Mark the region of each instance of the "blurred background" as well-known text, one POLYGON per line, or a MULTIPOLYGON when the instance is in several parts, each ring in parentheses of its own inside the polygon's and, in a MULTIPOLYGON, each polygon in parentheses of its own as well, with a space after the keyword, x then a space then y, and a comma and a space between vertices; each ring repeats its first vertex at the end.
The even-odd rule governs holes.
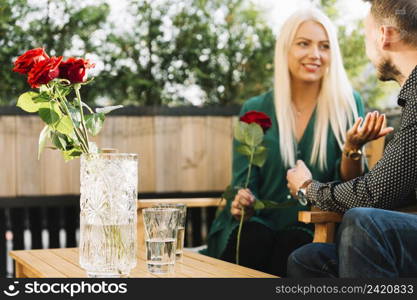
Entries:
POLYGON ((319 1, 303 0, 151 0, 0 0, 0 60, 2 64, 0 71, 0 105, 6 106, 15 104, 17 97, 27 86, 22 75, 10 72, 13 60, 28 49, 43 46, 50 55, 80 56, 89 58, 97 65, 92 74, 100 78, 83 90, 84 96, 92 105, 119 104, 138 106, 183 106, 196 105, 201 106, 237 104, 272 87, 274 40, 282 23, 293 11, 314 2, 322 7, 338 27, 340 42, 346 68, 354 86, 362 95, 368 107, 383 108, 395 106, 395 93, 398 89, 394 83, 378 83, 371 65, 366 57, 364 48, 362 19, 367 11, 367 4, 360 0, 323 0, 319 1))
MULTIPOLYGON (((73 247, 78 246, 79 188, 79 160, 65 163, 57 151, 46 151, 37 159, 38 137, 43 125, 38 115, 26 113, 15 107, 18 96, 29 89, 25 76, 12 72, 14 60, 30 48, 43 47, 49 55, 87 57, 96 65, 91 74, 97 79, 81 89, 82 99, 93 106, 122 104, 126 107, 111 114, 96 141, 100 146, 117 148, 122 152, 139 153, 139 198, 219 197, 230 182, 233 129, 241 103, 272 88, 274 47, 276 35, 285 19, 297 9, 315 3, 327 13, 337 26, 345 67, 353 86, 362 96, 368 110, 378 109, 387 113, 389 126, 399 121, 399 112, 394 109, 399 88, 393 83, 380 83, 375 76, 375 71, 365 55, 362 19, 367 12, 367 5, 360 0, 104 0, 0 0, 0 277, 13 276, 13 263, 6 253, 12 249, 27 249, 73 247)), ((217 209, 192 208, 188 212, 186 234, 186 246, 200 246, 204 241, 217 209)))

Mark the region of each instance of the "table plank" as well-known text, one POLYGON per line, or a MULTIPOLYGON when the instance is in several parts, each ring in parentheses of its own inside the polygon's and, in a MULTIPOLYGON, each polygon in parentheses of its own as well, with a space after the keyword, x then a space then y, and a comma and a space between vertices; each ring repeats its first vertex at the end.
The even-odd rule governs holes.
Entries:
POLYGON ((249 274, 246 275, 241 272, 237 272, 233 270, 227 269, 227 265, 215 266, 206 262, 201 261, 188 256, 185 252, 181 263, 183 265, 189 266, 193 266, 195 268, 203 269, 205 270, 215 277, 219 278, 219 271, 221 270, 222 277, 227 278, 235 278, 248 277, 246 276, 252 277, 256 277, 256 276, 249 274))
MULTIPOLYGON (((234 277, 239 278, 247 277, 252 278, 269 277, 271 278, 275 276, 226 262, 186 250, 181 261, 176 262, 174 272, 170 274, 152 274, 147 271, 145 252, 144 248, 140 246, 137 257, 137 266, 130 272, 130 277, 155 278, 226 278, 234 277)), ((85 270, 79 265, 79 257, 78 248, 67 248, 65 249, 20 250, 18 251, 11 251, 10 255, 19 265, 20 276, 33 277, 87 277, 85 270)))
POLYGON ((21 272, 28 277, 36 278, 53 277, 61 278, 62 277, 67 277, 65 274, 59 271, 54 267, 50 265, 38 257, 32 254, 32 252, 37 250, 19 250, 17 251, 11 251, 10 256, 22 267, 21 272))
POLYGON ((207 264, 210 264, 221 269, 225 269, 233 271, 240 273, 242 273, 242 275, 247 275, 243 277, 246 277, 250 276, 257 277, 263 277, 274 278, 278 277, 276 276, 259 271, 238 265, 227 262, 207 256, 199 254, 194 252, 188 251, 184 251, 184 255, 189 257, 203 262, 207 264))
MULTIPOLYGON (((86 270, 82 269, 78 262, 79 258, 79 253, 78 248, 69 248, 61 250, 68 250, 64 252, 62 251, 57 251, 60 255, 65 256, 65 258, 73 262, 76 262, 79 268, 86 274, 86 270)), ((149 277, 147 278, 157 277, 152 274, 141 269, 140 269, 138 265, 136 265, 136 266, 131 272, 130 277, 149 277)), ((60 249, 55 249, 58 250, 60 249)))
MULTIPOLYGON (((203 268, 197 268, 184 265, 180 262, 176 262, 174 269, 174 272, 171 274, 154 274, 158 277, 166 278, 167 277, 179 277, 190 278, 197 277, 202 278, 217 277, 209 272, 208 272, 203 268)), ((147 268, 146 259, 146 253, 144 248, 140 248, 138 252, 138 264, 141 264, 144 270, 148 269, 147 268)))
POLYGON ((48 264, 56 268, 60 268, 58 270, 66 275, 66 277, 75 277, 79 278, 83 277, 87 277, 86 272, 79 266, 78 259, 78 254, 75 260, 67 258, 67 249, 49 249, 47 250, 33 250, 33 254, 44 261, 48 264))

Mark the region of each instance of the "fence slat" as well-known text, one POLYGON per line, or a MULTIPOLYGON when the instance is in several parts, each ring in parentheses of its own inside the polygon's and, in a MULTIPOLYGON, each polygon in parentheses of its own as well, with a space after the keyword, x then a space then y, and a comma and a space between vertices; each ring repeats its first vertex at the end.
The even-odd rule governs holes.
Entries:
POLYGON ((117 148, 121 152, 127 152, 127 139, 128 135, 127 128, 128 130, 127 117, 121 116, 122 117, 117 117, 112 117, 105 120, 103 128, 98 138, 98 143, 99 147, 106 148, 117 148))
POLYGON ((6 277, 7 275, 6 264, 7 254, 6 233, 6 221, 5 210, 4 208, 0 208, 0 278, 6 277))
POLYGON ((14 208, 10 209, 11 228, 10 228, 13 234, 13 249, 16 250, 23 249, 24 247, 24 241, 25 209, 23 208, 14 208))
POLYGON ((41 195, 42 190, 41 177, 41 165, 37 158, 38 150, 38 141, 39 135, 43 127, 41 122, 37 116, 29 117, 20 118, 16 121, 17 125, 16 146, 16 165, 17 187, 17 196, 34 195, 41 195))
POLYGON ((191 216, 192 228, 191 226, 192 230, 191 238, 192 236, 191 246, 194 247, 202 245, 201 229, 202 227, 202 218, 201 214, 202 212, 202 208, 191 208, 188 210, 188 214, 189 212, 191 216))
POLYGON ((47 210, 47 224, 46 229, 48 230, 49 234, 49 248, 58 248, 60 247, 59 238, 60 225, 61 213, 61 207, 48 207, 47 210))
POLYGON ((231 117, 218 117, 210 116, 207 120, 206 130, 208 131, 206 144, 207 158, 207 162, 208 166, 206 176, 207 186, 207 190, 215 190, 220 191, 224 190, 231 180, 232 152, 233 129, 234 119, 231 117))
POLYGON ((180 133, 182 128, 180 119, 176 117, 163 117, 157 116, 155 119, 155 153, 156 167, 155 171, 156 177, 156 192, 174 191, 175 192, 180 191, 182 186, 183 186, 187 183, 180 181, 180 170, 179 158, 181 147, 180 133))
POLYGON ((43 224, 42 220, 44 220, 46 216, 41 207, 30 207, 32 208, 28 208, 28 228, 30 229, 31 233, 31 248, 34 249, 41 249, 42 247, 42 230, 43 224))
POLYGON ((206 125, 207 117, 183 117, 180 119, 181 123, 180 139, 178 142, 180 145, 180 152, 178 156, 180 163, 180 167, 178 175, 181 181, 178 187, 184 192, 197 191, 207 191, 207 178, 208 170, 207 159, 208 155, 207 150, 207 134, 206 125))
POLYGON ((16 196, 16 181, 17 177, 16 174, 16 161, 17 157, 16 152, 16 136, 17 132, 16 125, 16 117, 12 116, 0 116, 0 165, 2 170, 0 173, 0 196, 5 197, 9 196, 13 197, 16 196))
POLYGON ((139 193, 144 192, 151 192, 155 191, 156 180, 155 173, 155 130, 154 117, 143 117, 139 118, 129 117, 127 120, 127 151, 133 153, 137 153, 139 160, 139 178, 138 189, 139 193))
POLYGON ((78 204, 77 206, 65 207, 65 211, 63 221, 63 228, 65 229, 66 233, 66 242, 65 247, 75 247, 77 246, 76 235, 76 231, 79 227, 79 215, 80 209, 78 204))

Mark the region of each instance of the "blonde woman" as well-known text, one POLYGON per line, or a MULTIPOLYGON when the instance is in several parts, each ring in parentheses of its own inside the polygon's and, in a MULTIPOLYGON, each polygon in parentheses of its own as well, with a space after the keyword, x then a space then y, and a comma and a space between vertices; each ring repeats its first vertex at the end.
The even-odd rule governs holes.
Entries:
MULTIPOLYGON (((357 177, 364 172, 361 148, 367 142, 380 136, 384 117, 376 112, 368 114, 363 122, 364 109, 360 95, 353 92, 345 71, 337 40, 336 30, 327 16, 317 9, 313 8, 294 13, 284 24, 276 42, 274 90, 248 100, 242 107, 241 115, 250 110, 262 111, 272 118, 272 128, 266 132, 264 141, 268 150, 268 156, 264 167, 252 170, 249 189, 240 189, 233 202, 229 203, 212 225, 208 239, 208 254, 231 262, 235 261, 237 227, 243 206, 247 212, 241 238, 240 255, 240 263, 245 266, 281 276, 286 276, 286 264, 289 254, 298 247, 311 242, 313 234, 312 228, 297 222, 298 211, 309 208, 299 205, 284 209, 254 211, 252 206, 255 198, 280 202, 285 202, 291 199, 291 191, 287 188, 286 174, 288 169, 294 166, 298 159, 306 162, 315 179, 321 182, 336 180, 347 180, 357 177)), ((245 157, 236 151, 237 144, 235 140, 233 155, 233 163, 232 182, 233 186, 242 186, 247 173, 248 163, 245 157)))

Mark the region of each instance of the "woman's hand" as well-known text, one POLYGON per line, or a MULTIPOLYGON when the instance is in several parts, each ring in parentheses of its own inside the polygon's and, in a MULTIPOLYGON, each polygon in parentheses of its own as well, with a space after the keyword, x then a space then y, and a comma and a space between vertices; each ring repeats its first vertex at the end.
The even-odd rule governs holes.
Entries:
POLYGON ((303 161, 299 159, 296 163, 295 167, 292 168, 287 171, 287 182, 288 180, 287 186, 291 194, 294 198, 296 198, 298 189, 308 180, 312 179, 312 175, 310 171, 303 161))
POLYGON ((383 128, 385 120, 385 114, 380 115, 376 110, 375 112, 367 114, 363 123, 361 127, 362 118, 358 118, 354 124, 352 128, 347 131, 345 147, 345 149, 353 150, 357 150, 361 148, 367 143, 371 141, 387 135, 388 134, 393 131, 392 127, 383 128))
POLYGON ((254 210, 253 206, 255 201, 255 197, 249 189, 240 189, 236 195, 231 205, 231 214, 236 218, 234 219, 240 220, 242 211, 241 210, 243 207, 245 210, 244 219, 245 221, 250 218, 254 214, 254 210))

